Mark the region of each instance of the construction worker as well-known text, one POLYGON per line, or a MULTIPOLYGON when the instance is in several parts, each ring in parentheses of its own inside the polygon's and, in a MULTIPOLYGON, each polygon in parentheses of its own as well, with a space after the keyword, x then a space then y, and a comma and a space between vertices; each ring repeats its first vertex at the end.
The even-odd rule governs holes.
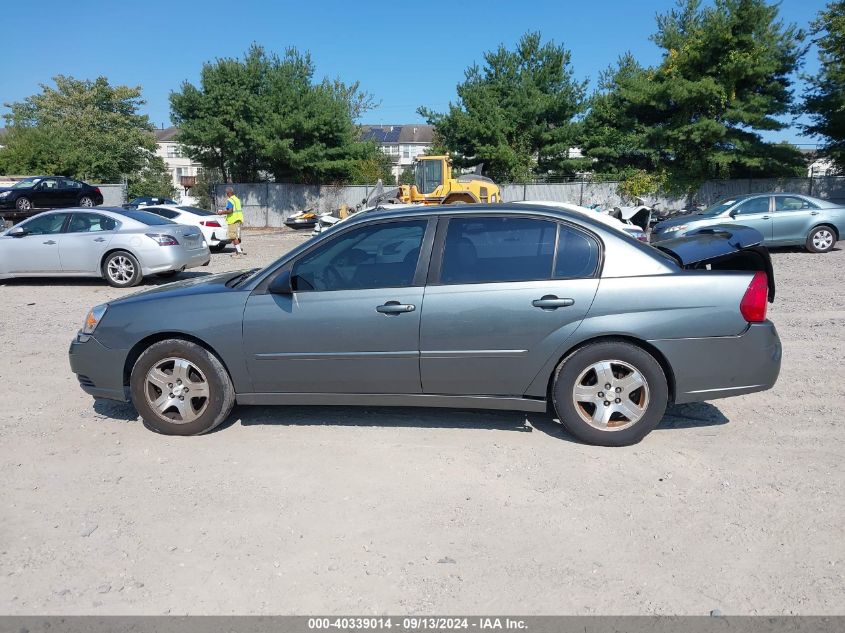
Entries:
POLYGON ((227 228, 227 237, 234 244, 236 252, 232 254, 232 257, 239 257, 247 255, 241 246, 241 230, 243 223, 243 218, 242 207, 240 199, 235 195, 234 190, 231 186, 227 186, 225 190, 227 198, 226 208, 218 211, 218 215, 226 216, 227 228))

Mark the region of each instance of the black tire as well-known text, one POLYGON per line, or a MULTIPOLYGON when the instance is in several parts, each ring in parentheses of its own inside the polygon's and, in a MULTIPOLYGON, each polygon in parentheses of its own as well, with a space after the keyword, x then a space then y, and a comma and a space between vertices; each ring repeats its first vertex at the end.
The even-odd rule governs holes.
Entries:
POLYGON ((666 377, 661 366, 653 356, 640 347, 624 341, 601 341, 583 346, 566 357, 557 367, 552 388, 553 402, 560 421, 570 433, 580 440, 589 444, 605 446, 626 446, 635 444, 656 427, 664 415, 668 400, 668 387, 666 377), (605 428, 598 428, 586 420, 582 416, 590 417, 603 403, 598 399, 597 405, 583 404, 576 405, 574 393, 576 383, 583 385, 592 378, 598 379, 598 374, 592 369, 597 363, 615 361, 611 368, 621 376, 632 367, 644 381, 646 387, 630 394, 614 393, 612 397, 607 396, 600 384, 581 387, 585 389, 596 389, 597 394, 607 399, 604 404, 610 403, 610 409, 616 409, 616 403, 627 395, 644 408, 640 418, 631 424, 629 419, 618 413, 611 414, 605 428))
POLYGON ((86 207, 86 208, 95 206, 94 199, 89 196, 83 196, 79 199, 78 206, 82 207, 86 207))
POLYGON ((169 339, 154 344, 141 354, 133 367, 130 378, 130 389, 132 401, 147 428, 161 434, 185 436, 206 433, 218 426, 227 418, 235 402, 235 391, 227 371, 218 358, 200 345, 180 339, 169 339), (153 385, 147 383, 148 372, 157 365, 168 364, 168 359, 182 359, 195 367, 201 373, 195 373, 195 378, 203 378, 209 394, 205 399, 199 398, 190 401, 190 406, 197 409, 198 417, 186 422, 179 421, 179 411, 165 409, 164 415, 152 406, 149 399, 163 396, 153 385))
POLYGON ((33 208, 31 201, 27 197, 22 196, 17 199, 15 205, 16 203, 16 209, 20 211, 27 211, 33 208))
POLYGON ((227 243, 219 243, 217 244, 209 247, 212 252, 219 253, 224 251, 226 246, 227 246, 227 243))
POLYGON ((126 251, 116 251, 109 254, 104 260, 101 268, 102 274, 107 283, 113 287, 124 288, 132 287, 138 285, 141 281, 143 277, 141 267, 137 259, 130 253, 126 251), (115 266, 126 272, 125 273, 115 271, 115 266), (124 257, 125 263, 119 259, 124 257), (131 274, 124 274, 131 272, 131 274))
POLYGON ((822 225, 813 228, 808 235, 805 244, 807 250, 814 253, 825 253, 831 251, 835 245, 837 240, 836 231, 831 227, 826 225, 822 225))
POLYGON ((174 271, 168 271, 159 273, 158 272, 156 277, 168 279, 166 278, 172 278, 179 274, 182 271, 176 270, 172 270, 174 271))

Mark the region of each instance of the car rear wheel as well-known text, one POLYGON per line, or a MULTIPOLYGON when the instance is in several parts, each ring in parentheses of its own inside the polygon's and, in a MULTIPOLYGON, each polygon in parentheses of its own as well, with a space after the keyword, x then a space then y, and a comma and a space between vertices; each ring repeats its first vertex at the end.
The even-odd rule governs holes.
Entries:
POLYGON ((16 209, 23 211, 27 211, 32 209, 32 203, 28 198, 24 197, 19 197, 16 202, 16 209))
POLYGON ((816 253, 825 253, 832 250, 837 240, 834 230, 828 226, 819 226, 810 231, 805 244, 808 251, 816 253))
POLYGON ((641 348, 623 341, 606 341, 589 344, 578 349, 563 360, 556 371, 552 394, 555 407, 561 422, 569 432, 586 443, 605 446, 625 446, 637 443, 658 425, 664 414, 668 400, 668 385, 662 368, 655 358, 641 348))
POLYGON ((79 206, 82 207, 91 207, 95 206, 94 203, 93 199, 87 196, 84 196, 80 198, 79 202, 79 206))
POLYGON ((189 341, 171 339, 152 344, 138 359, 131 372, 130 387, 133 404, 139 412, 147 428, 166 435, 196 435, 210 431, 224 421, 229 414, 235 402, 235 392, 227 371, 217 357, 201 346, 189 341))
POLYGON ((117 251, 108 255, 103 262, 102 269, 103 276, 111 286, 121 288, 131 287, 139 284, 142 279, 142 274, 141 267, 138 261, 131 253, 124 251, 117 251))
POLYGON ((227 244, 225 243, 219 243, 217 244, 209 247, 212 252, 218 253, 224 251, 225 248, 227 244))

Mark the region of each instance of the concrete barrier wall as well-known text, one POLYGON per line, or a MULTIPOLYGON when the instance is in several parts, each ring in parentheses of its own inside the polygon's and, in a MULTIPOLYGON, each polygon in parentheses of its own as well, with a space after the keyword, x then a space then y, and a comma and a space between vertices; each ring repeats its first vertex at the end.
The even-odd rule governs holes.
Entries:
POLYGON ((125 184, 96 184, 92 186, 99 187, 104 199, 103 206, 120 206, 126 202, 127 202, 126 195, 127 193, 125 184))
MULTIPOLYGON (((303 185, 279 183, 240 183, 231 185, 242 202, 246 225, 256 227, 282 227, 285 219, 291 215, 310 208, 319 213, 336 211, 342 204, 354 206, 366 199, 373 190, 372 186, 303 185)), ((715 180, 706 182, 696 194, 696 201, 706 205, 727 197, 771 191, 801 193, 845 204, 845 176, 812 178, 715 180)), ((603 208, 631 204, 619 195, 619 182, 580 182, 508 184, 502 185, 503 201, 542 200, 568 202, 585 206, 596 204, 603 208)), ((659 194, 645 198, 647 204, 659 204, 665 209, 682 208, 686 203, 686 197, 659 194)), ((214 186, 215 208, 222 208, 225 204, 224 183, 214 186)), ((122 185, 100 185, 105 197, 106 193, 103 187, 122 187, 122 185)))

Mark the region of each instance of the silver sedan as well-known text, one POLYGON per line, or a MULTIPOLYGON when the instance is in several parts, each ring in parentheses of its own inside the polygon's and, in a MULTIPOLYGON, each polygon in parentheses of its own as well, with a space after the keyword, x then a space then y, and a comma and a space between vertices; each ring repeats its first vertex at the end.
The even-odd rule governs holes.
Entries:
POLYGON ((0 234, 0 279, 23 277, 102 277, 111 285, 117 287, 136 286, 146 276, 156 274, 163 277, 172 276, 185 269, 209 264, 210 251, 198 227, 185 226, 144 211, 113 208, 83 209, 79 208, 41 213, 0 234))

